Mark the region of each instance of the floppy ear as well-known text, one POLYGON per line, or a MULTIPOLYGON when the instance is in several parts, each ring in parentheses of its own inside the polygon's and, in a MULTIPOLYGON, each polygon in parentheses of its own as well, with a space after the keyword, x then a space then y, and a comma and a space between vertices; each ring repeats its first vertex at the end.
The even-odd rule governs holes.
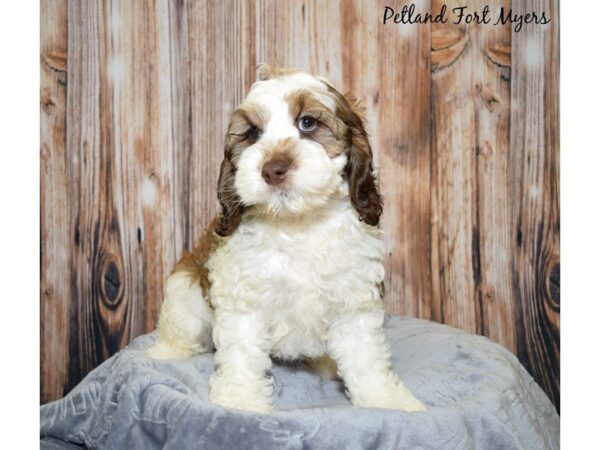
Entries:
POLYGON ((224 158, 221 164, 220 173, 218 181, 218 187, 217 196, 221 206, 222 210, 217 223, 215 231, 219 236, 227 236, 232 234, 240 223, 243 207, 241 200, 235 190, 234 182, 235 172, 236 169, 231 160, 231 149, 226 145, 224 158))
POLYGON ((383 210, 383 199, 379 192, 378 185, 373 168, 373 155, 364 124, 364 110, 355 97, 350 94, 343 96, 338 93, 338 114, 347 126, 348 156, 348 162, 345 168, 345 172, 349 187, 349 193, 352 204, 359 214, 359 219, 372 226, 377 226, 383 210))

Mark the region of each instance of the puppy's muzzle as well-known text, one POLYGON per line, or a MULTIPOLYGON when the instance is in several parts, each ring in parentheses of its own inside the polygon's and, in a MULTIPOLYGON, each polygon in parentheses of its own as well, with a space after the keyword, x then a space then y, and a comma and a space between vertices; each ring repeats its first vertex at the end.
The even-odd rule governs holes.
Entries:
POLYGON ((290 167, 290 163, 289 159, 285 158, 278 158, 265 163, 262 169, 261 174, 267 184, 275 186, 281 184, 285 179, 290 167))

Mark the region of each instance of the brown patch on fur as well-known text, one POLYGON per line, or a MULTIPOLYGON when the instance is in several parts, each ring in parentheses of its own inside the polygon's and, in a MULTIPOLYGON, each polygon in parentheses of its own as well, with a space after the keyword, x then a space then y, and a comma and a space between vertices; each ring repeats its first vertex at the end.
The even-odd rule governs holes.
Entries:
MULTIPOLYGON (((286 169, 288 173, 297 168, 296 161, 296 139, 289 137, 277 141, 269 150, 268 155, 263 164, 263 171, 271 163, 278 163, 283 165, 286 169)), ((287 184, 288 180, 288 176, 283 176, 280 181, 276 183, 283 186, 287 184)), ((263 172, 263 178, 266 174, 263 172)))
POLYGON ((318 124, 314 131, 302 133, 303 137, 313 139, 324 147, 328 155, 332 158, 341 155, 345 150, 345 142, 344 138, 347 128, 345 124, 337 118, 336 114, 325 105, 312 93, 308 90, 304 89, 299 89, 286 95, 285 99, 287 100, 290 114, 296 123, 303 117, 309 117, 316 120, 318 124))
POLYGON ((234 154, 237 156, 243 148, 247 147, 249 143, 247 142, 252 125, 248 120, 244 112, 237 108, 231 115, 229 124, 225 139, 225 153, 229 152, 231 158, 234 154))
POLYGON ((238 194, 235 189, 234 183, 236 168, 232 160, 232 153, 231 148, 226 147, 224 159, 221 164, 220 173, 218 183, 217 197, 221 206, 221 212, 214 232, 221 236, 230 236, 240 223, 244 207, 238 194))
POLYGON ((338 367, 336 362, 328 355, 322 355, 322 356, 315 358, 306 359, 304 362, 312 371, 316 373, 324 380, 340 380, 338 373, 338 367))
POLYGON ((288 93, 284 98, 288 104, 288 107, 290 114, 294 120, 298 120, 300 117, 309 116, 319 120, 319 116, 326 115, 331 118, 335 116, 333 112, 319 101, 311 91, 306 89, 299 89, 288 93))
POLYGON ((234 183, 236 170, 236 164, 242 151, 255 142, 250 133, 253 126, 263 130, 269 118, 268 113, 252 103, 246 103, 237 108, 231 115, 225 141, 224 158, 221 164, 218 182, 217 195, 222 211, 214 232, 221 236, 227 236, 232 234, 240 223, 242 214, 245 208, 235 189, 234 183))
POLYGON ((330 128, 326 127, 322 127, 318 126, 312 133, 311 138, 313 139, 324 147, 329 157, 332 158, 336 157, 342 154, 346 149, 344 144, 344 140, 341 140, 336 137, 335 133, 332 132, 330 128))
POLYGON ((249 130, 253 125, 263 131, 270 118, 269 112, 261 108, 261 106, 251 102, 246 102, 241 105, 232 113, 230 121, 233 126, 234 124, 234 130, 229 130, 228 134, 235 131, 249 130))
POLYGON ((271 161, 280 159, 284 160, 290 164, 290 169, 294 168, 295 153, 296 145, 295 139, 291 137, 286 138, 278 140, 269 150, 269 157, 265 160, 265 164, 271 161))
POLYGON ((291 75, 303 72, 299 69, 295 68, 285 68, 280 66, 278 62, 276 62, 272 65, 265 63, 259 64, 258 69, 259 80, 267 80, 286 76, 291 75))
POLYGON ((365 126, 365 108, 357 98, 351 94, 342 95, 328 83, 323 81, 327 88, 327 93, 337 106, 334 113, 322 103, 318 99, 313 93, 307 90, 299 90, 289 94, 286 99, 289 105, 290 113, 296 121, 303 116, 309 116, 318 121, 319 126, 307 136, 323 145, 330 157, 337 156, 345 150, 348 154, 348 163, 345 169, 345 174, 349 184, 349 191, 352 204, 358 212, 361 220, 370 225, 377 226, 383 210, 383 200, 379 192, 376 178, 373 168, 373 156, 365 126))
POLYGON ((207 301, 209 300, 210 281, 209 280, 209 272, 205 265, 213 252, 218 248, 222 240, 216 233, 216 229, 219 222, 219 217, 215 217, 204 231, 201 237, 192 250, 184 254, 177 263, 172 271, 171 275, 179 272, 185 272, 189 274, 192 283, 199 283, 204 296, 207 301))
POLYGON ((363 104, 362 100, 359 99, 351 93, 346 93, 343 97, 345 98, 349 106, 353 112, 357 115, 359 119, 363 124, 366 123, 366 108, 363 104))
POLYGON ((252 103, 246 103, 239 106, 231 115, 228 130, 226 136, 226 150, 228 147, 231 153, 231 158, 233 162, 237 161, 242 150, 254 143, 250 133, 253 126, 262 131, 270 118, 268 111, 263 110, 260 106, 252 103))
POLYGON ((349 184, 349 190, 351 202, 359 214, 360 219, 366 223, 374 226, 378 225, 380 217, 383 211, 383 199, 379 192, 376 178, 373 168, 373 156, 365 126, 364 109, 356 98, 350 94, 342 95, 329 84, 328 88, 336 104, 336 115, 348 128, 346 134, 346 139, 348 151, 348 162, 345 169, 345 173, 349 184))

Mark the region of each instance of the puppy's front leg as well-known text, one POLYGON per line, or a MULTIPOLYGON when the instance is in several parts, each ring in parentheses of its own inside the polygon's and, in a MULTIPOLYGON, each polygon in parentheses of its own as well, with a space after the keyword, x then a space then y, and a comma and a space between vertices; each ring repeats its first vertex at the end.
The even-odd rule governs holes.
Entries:
POLYGON ((399 378, 392 370, 389 358, 389 349, 383 331, 383 312, 377 311, 351 313, 339 318, 330 328, 328 336, 328 352, 337 363, 339 373, 342 377, 349 392, 353 404, 359 406, 398 409, 406 411, 425 411, 424 405, 412 395, 399 378))
POLYGON ((271 397, 272 391, 272 379, 267 377, 266 372, 271 366, 266 328, 263 318, 257 313, 242 313, 223 311, 217 308, 213 333, 213 338, 216 349, 215 358, 216 369, 210 379, 210 400, 214 403, 227 407, 263 413, 270 413, 273 409, 271 397))

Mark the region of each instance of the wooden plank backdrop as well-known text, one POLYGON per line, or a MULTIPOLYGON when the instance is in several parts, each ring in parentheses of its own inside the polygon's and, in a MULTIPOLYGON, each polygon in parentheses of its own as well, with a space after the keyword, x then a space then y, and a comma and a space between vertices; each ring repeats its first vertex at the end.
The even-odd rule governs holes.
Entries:
MULTIPOLYGON (((41 398, 43 403, 64 395, 91 370, 138 335, 154 329, 160 307, 165 279, 182 250, 189 248, 218 209, 215 188, 229 113, 243 98, 255 78, 258 62, 277 62, 327 76, 335 85, 364 99, 386 206, 383 223, 388 250, 385 305, 390 312, 431 319, 490 337, 514 352, 558 407, 559 401, 559 311, 558 0, 495 0, 489 4, 494 12, 503 6, 516 12, 545 11, 551 22, 547 25, 526 25, 517 33, 514 27, 470 24, 381 25, 385 5, 400 9, 406 2, 344 0, 328 1, 41 0, 41 26, 41 398)), ((456 1, 412 1, 421 13, 459 5, 456 1)), ((469 2, 470 9, 484 6, 485 1, 469 2)))

